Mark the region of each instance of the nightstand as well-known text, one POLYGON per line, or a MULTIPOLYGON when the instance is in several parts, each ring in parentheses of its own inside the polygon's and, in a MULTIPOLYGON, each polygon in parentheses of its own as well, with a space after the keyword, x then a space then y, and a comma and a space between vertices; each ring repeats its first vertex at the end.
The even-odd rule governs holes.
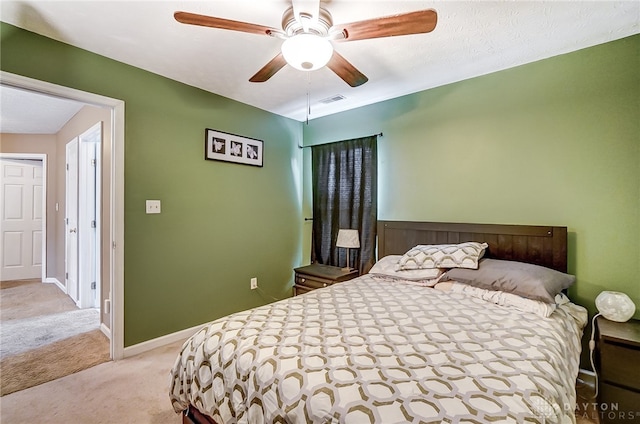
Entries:
POLYGON ((598 403, 602 423, 629 423, 640 419, 640 321, 632 320, 623 323, 610 321, 599 315, 597 319, 598 341, 598 360, 597 369, 599 376, 598 403))
POLYGON ((298 295, 320 288, 326 287, 336 283, 343 282, 354 278, 358 276, 358 270, 344 270, 338 267, 314 263, 310 265, 294 269, 295 273, 294 296, 298 295))

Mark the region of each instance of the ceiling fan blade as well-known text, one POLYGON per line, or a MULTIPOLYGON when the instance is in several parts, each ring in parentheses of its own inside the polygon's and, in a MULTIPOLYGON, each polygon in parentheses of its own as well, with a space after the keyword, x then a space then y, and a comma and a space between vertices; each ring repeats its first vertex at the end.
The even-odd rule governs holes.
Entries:
POLYGON ((185 24, 204 26, 209 27, 255 34, 262 35, 271 35, 283 32, 277 29, 265 26, 244 22, 220 18, 186 12, 179 11, 174 13, 174 18, 179 22, 185 24))
POLYGON ((426 33, 430 32, 436 27, 437 21, 437 15, 436 11, 429 9, 390 16, 377 18, 346 24, 335 25, 332 30, 336 29, 344 34, 343 40, 338 39, 335 41, 351 41, 376 38, 426 33))
POLYGON ((253 76, 248 80, 251 82, 265 82, 286 65, 286 62, 282 54, 283 53, 279 53, 253 76))
POLYGON ((368 78, 358 70, 342 56, 334 50, 332 57, 327 65, 331 70, 349 85, 352 87, 357 87, 367 82, 368 78))

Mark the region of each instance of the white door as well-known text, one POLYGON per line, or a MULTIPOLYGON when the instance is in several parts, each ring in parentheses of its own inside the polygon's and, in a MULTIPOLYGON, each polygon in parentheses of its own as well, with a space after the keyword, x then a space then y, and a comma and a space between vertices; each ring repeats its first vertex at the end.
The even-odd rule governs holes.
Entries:
POLYGON ((43 161, 35 160, 3 159, 0 162, 2 180, 0 191, 2 209, 1 214, 1 240, 0 244, 2 248, 0 273, 1 281, 38 278, 42 278, 43 220, 44 213, 43 194, 43 161))
POLYGON ((66 145, 66 195, 65 244, 66 248, 65 259, 65 286, 68 294, 77 304, 79 301, 78 272, 78 239, 77 235, 78 223, 78 140, 76 137, 66 145))
POLYGON ((100 226, 98 210, 100 210, 99 169, 99 154, 102 135, 102 123, 100 122, 79 136, 79 157, 78 218, 78 270, 79 308, 100 307, 99 295, 100 289, 100 248, 100 234, 98 230, 100 226))

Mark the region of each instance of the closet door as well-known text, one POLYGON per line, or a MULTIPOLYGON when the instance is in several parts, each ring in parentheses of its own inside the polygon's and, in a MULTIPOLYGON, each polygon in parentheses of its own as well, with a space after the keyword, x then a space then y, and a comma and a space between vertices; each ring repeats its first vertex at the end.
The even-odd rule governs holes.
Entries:
POLYGON ((43 233, 42 229, 44 212, 43 195, 43 165, 41 160, 1 159, 0 164, 1 184, 0 188, 1 220, 1 244, 2 248, 0 273, 2 281, 41 278, 42 274, 42 253, 43 233))

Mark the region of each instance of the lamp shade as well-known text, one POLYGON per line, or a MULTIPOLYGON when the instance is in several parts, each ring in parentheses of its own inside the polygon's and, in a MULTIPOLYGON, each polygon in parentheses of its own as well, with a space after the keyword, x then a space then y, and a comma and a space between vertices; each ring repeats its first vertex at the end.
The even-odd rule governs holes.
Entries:
POLYGON ((349 248, 359 248, 360 246, 359 235, 357 230, 349 229, 340 229, 337 236, 336 247, 349 248))
POLYGON ((285 40, 281 47, 282 54, 288 64, 299 70, 306 71, 311 71, 321 68, 327 64, 333 55, 333 47, 328 40, 317 35, 305 33, 299 34, 285 40))
POLYGON ((598 311, 608 320, 619 322, 626 322, 634 315, 636 308, 632 300, 624 293, 612 291, 603 291, 596 297, 595 302, 598 311))

